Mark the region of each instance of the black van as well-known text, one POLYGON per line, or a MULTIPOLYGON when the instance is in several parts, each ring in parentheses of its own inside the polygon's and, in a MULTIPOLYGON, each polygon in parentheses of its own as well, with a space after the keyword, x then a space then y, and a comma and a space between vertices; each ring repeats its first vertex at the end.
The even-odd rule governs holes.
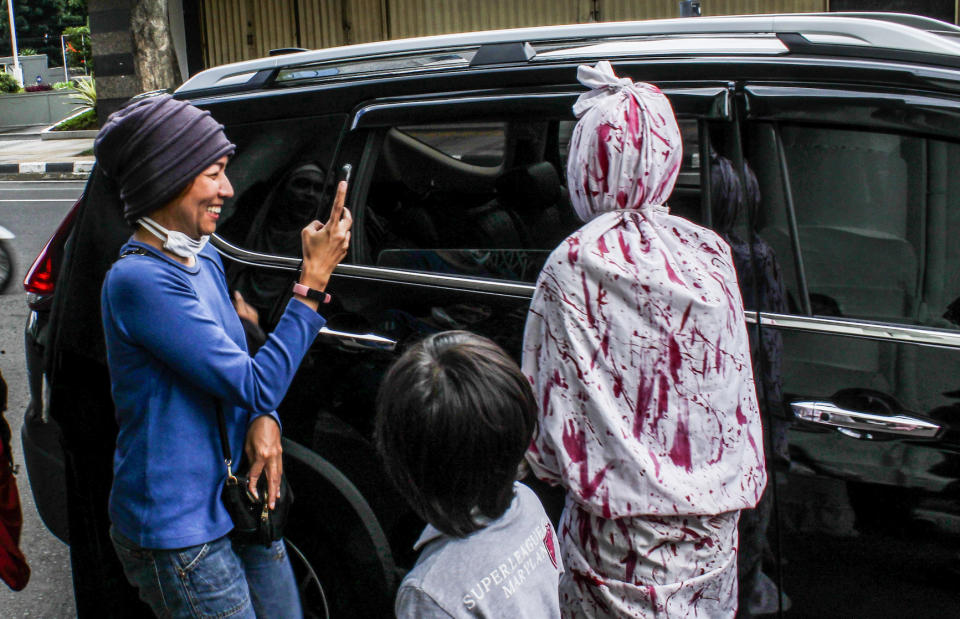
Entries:
MULTIPOLYGON (((354 167, 348 202, 355 216, 352 249, 330 283, 337 303, 283 403, 286 469, 298 494, 289 538, 307 609, 314 616, 390 616, 394 589, 416 558, 411 546, 423 525, 386 481, 370 442, 374 394, 385 369, 410 341, 437 330, 463 328, 487 335, 518 356, 527 306, 545 255, 576 227, 563 174, 579 65, 609 58, 619 75, 658 84, 674 105, 684 137, 684 167, 669 205, 673 212, 716 229, 734 245, 751 336, 771 477, 766 499, 741 535, 741 559, 760 566, 742 579, 741 611, 794 617, 956 616, 960 604, 960 210, 960 28, 928 19, 892 13, 729 17, 562 26, 393 41, 291 54, 213 68, 193 77, 174 94, 212 111, 238 149, 229 169, 236 190, 213 242, 224 258, 230 283, 255 302, 268 330, 286 301, 301 258, 284 233, 327 210, 341 166, 354 167), (732 212, 722 212, 710 188, 717 165, 730 165, 751 190, 732 212)), ((27 345, 32 401, 22 435, 36 504, 49 528, 80 550, 106 544, 103 527, 115 427, 99 319, 99 291, 103 275, 130 232, 118 213, 101 209, 94 181, 31 269, 27 345), (74 479, 65 484, 61 439, 66 449, 74 479)), ((110 567, 85 565, 75 557, 75 580, 112 584, 110 567)), ((545 503, 558 515, 556 491, 540 487, 545 503)))

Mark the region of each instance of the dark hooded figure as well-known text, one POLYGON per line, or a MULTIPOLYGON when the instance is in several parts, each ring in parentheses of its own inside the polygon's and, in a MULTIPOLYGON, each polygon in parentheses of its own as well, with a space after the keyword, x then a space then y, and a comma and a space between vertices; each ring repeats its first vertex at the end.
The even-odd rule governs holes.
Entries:
MULTIPOLYGON (((761 199, 757 178, 750 166, 744 166, 742 181, 732 161, 711 150, 710 166, 711 180, 711 204, 714 228, 730 246, 745 307, 783 314, 787 308, 785 290, 776 256, 770 245, 755 232, 755 219, 761 199), (742 226, 743 234, 738 234, 737 227, 745 210, 751 225, 742 226)), ((766 536, 771 514, 771 495, 766 491, 755 509, 742 511, 738 526, 739 532, 738 570, 740 616, 776 612, 778 605, 776 584, 762 572, 762 559, 767 546, 766 536)), ((752 341, 754 374, 759 388, 764 390, 765 411, 773 440, 771 457, 786 459, 786 425, 782 417, 782 336, 778 330, 764 329, 760 342, 763 350, 757 350, 756 341, 752 341)))
MULTIPOLYGON (((291 167, 275 186, 270 190, 248 229, 242 246, 246 249, 269 254, 287 256, 300 256, 300 231, 306 223, 323 214, 318 212, 322 199, 326 173, 320 165, 314 162, 304 162, 291 167)), ((279 297, 288 291, 294 276, 284 272, 259 269, 247 269, 234 278, 233 287, 241 292, 246 300, 266 319, 279 297)))

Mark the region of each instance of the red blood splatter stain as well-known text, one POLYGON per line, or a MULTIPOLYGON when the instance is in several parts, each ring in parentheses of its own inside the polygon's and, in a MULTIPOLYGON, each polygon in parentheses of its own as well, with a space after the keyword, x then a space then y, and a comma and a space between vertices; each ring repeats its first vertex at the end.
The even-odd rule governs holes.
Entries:
POLYGON ((721 342, 721 337, 719 335, 716 343, 715 354, 715 371, 719 373, 721 370, 722 361, 721 342))
POLYGON ((607 177, 609 170, 609 158, 607 150, 607 142, 609 141, 612 128, 609 124, 602 124, 597 128, 597 132, 599 140, 597 151, 598 163, 600 170, 602 186, 602 193, 608 193, 608 184, 607 177))
POLYGON ((714 546, 713 540, 706 536, 702 536, 694 545, 694 549, 700 551, 704 546, 711 548, 714 546))
POLYGON ((621 374, 618 373, 614 375, 613 394, 615 398, 619 398, 623 391, 623 378, 621 374))
POLYGON ((747 419, 744 415, 742 411, 742 406, 738 404, 736 411, 736 418, 739 425, 743 425, 747 424, 747 419))
POLYGON ((633 208, 638 209, 643 205, 646 198, 647 192, 646 187, 643 183, 643 180, 638 180, 637 184, 638 186, 635 194, 637 197, 633 208))
POLYGON ((677 427, 673 445, 669 454, 670 458, 676 466, 682 466, 688 471, 692 471, 691 453, 691 449, 686 415, 681 414, 677 427))
POLYGON ((648 450, 649 455, 652 462, 654 466, 654 471, 656 479, 660 481, 660 464, 658 459, 655 454, 652 450, 648 450))
POLYGON ((632 549, 630 549, 625 557, 623 557, 622 561, 625 567, 625 581, 632 584, 634 580, 634 574, 638 558, 636 552, 632 549))
POLYGON ((598 248, 601 254, 602 255, 606 255, 609 251, 606 244, 603 236, 600 236, 598 240, 598 248))
POLYGON ((620 208, 626 208, 628 199, 628 194, 624 191, 619 191, 616 197, 616 200, 620 208))
POLYGON ((609 487, 604 489, 604 493, 602 501, 602 516, 608 520, 612 518, 612 511, 610 506, 609 493, 609 487))
POLYGON ((568 249, 568 261, 572 264, 576 263, 578 259, 580 241, 579 237, 573 236, 567 239, 568 249))
MULTIPOLYGON (((662 141, 664 145, 666 145, 668 148, 672 146, 671 145, 669 141, 652 129, 650 129, 650 133, 657 138, 662 141)), ((666 154, 670 154, 668 150, 666 154)))
MULTIPOLYGON (((722 458, 724 452, 725 444, 721 438, 719 442, 719 447, 717 455, 714 459, 708 460, 708 464, 712 465, 718 463, 722 458)), ((710 492, 713 493, 712 489, 710 492)))
POLYGON ((596 576, 575 569, 571 569, 572 575, 578 589, 590 595, 594 603, 603 613, 609 613, 610 609, 599 594, 596 589, 606 584, 596 576))
POLYGON ((629 244, 625 240, 622 234, 622 231, 618 231, 618 237, 620 248, 625 260, 632 265, 636 264, 631 256, 629 244))
POLYGON ((655 587, 652 585, 647 585, 647 592, 650 599, 650 604, 656 611, 657 607, 657 596, 655 587))
POLYGON ((643 432, 643 427, 645 422, 653 392, 655 387, 656 377, 653 381, 649 380, 641 373, 637 392, 637 396, 635 420, 633 428, 633 434, 635 438, 639 439, 643 432))
POLYGON ((580 462, 580 477, 581 493, 584 500, 588 500, 595 495, 607 472, 612 468, 613 464, 609 463, 589 480, 589 475, 587 462, 580 462))
POLYGON ((665 269, 670 280, 682 286, 685 286, 684 282, 680 280, 671 266, 668 258, 665 252, 661 249, 660 251, 663 256, 664 260, 665 269))
POLYGON ((541 409, 544 415, 548 415, 552 413, 549 409, 549 401, 552 390, 554 386, 559 386, 564 389, 568 389, 568 385, 560 374, 558 369, 556 369, 552 378, 547 384, 544 392, 541 409))
POLYGON ((582 428, 578 428, 575 420, 568 420, 564 425, 562 437, 562 441, 567 454, 573 462, 578 463, 586 461, 586 443, 585 432, 582 428))
POLYGON ((682 362, 682 358, 679 344, 674 336, 671 334, 669 338, 669 368, 671 376, 675 383, 680 384, 681 380, 679 374, 680 369, 682 362))
POLYGON ((585 309, 587 316, 588 323, 591 327, 595 327, 596 321, 592 309, 589 296, 589 291, 585 272, 581 272, 581 276, 585 309))
POLYGON ((678 330, 682 331, 691 313, 692 307, 693 302, 691 300, 688 305, 683 314, 680 326, 678 330))
POLYGON ((639 107, 635 98, 629 97, 630 104, 625 111, 624 115, 627 124, 628 134, 632 141, 635 148, 640 150, 641 141, 639 131, 640 118, 639 117, 639 107))

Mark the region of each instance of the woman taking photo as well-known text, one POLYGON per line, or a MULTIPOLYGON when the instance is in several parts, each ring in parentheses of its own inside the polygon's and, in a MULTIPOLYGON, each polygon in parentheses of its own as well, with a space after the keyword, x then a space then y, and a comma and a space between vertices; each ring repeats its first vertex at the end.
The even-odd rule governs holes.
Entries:
POLYGON ((761 431, 742 304, 729 247, 716 233, 670 214, 665 204, 677 179, 682 157, 682 138, 668 99, 654 86, 616 77, 607 61, 592 67, 580 66, 579 80, 590 88, 573 107, 579 121, 571 136, 567 174, 572 203, 584 225, 551 254, 538 280, 525 331, 523 365, 541 405, 540 429, 527 456, 537 476, 566 488, 567 498, 559 529, 564 572, 560 585, 560 606, 565 617, 733 617, 737 607, 737 523, 739 510, 755 506, 766 484, 761 431))
MULTIPOLYGON (((104 281, 101 304, 112 390, 119 428, 110 501, 111 535, 126 576, 159 617, 299 617, 302 613, 289 561, 282 540, 266 546, 237 542, 228 537, 234 525, 219 496, 226 476, 216 412, 222 409, 231 454, 245 453, 249 469, 249 491, 256 497, 259 477, 266 475, 269 508, 276 506, 282 472, 280 422, 275 412, 307 350, 325 321, 317 312, 318 304, 299 286, 271 336, 251 359, 238 312, 256 318, 238 295, 231 303, 219 256, 206 241, 216 229, 223 202, 234 194, 224 169, 235 148, 209 113, 166 95, 136 101, 112 115, 95 141, 98 166, 117 185, 126 221, 136 229, 104 281)), ((348 248, 352 218, 344 207, 345 183, 340 184, 328 223, 311 222, 301 232, 303 263, 299 285, 321 292, 348 248)))

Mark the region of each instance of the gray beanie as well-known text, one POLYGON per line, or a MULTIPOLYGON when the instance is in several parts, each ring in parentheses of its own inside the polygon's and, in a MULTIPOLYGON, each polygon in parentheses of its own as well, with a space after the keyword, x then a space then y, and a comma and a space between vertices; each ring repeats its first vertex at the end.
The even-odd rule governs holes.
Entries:
POLYGON ((95 139, 94 152, 99 168, 119 185, 125 220, 133 226, 137 219, 162 207, 175 197, 201 172, 224 155, 232 155, 236 147, 225 136, 222 125, 212 118, 209 111, 203 111, 186 102, 174 99, 169 95, 159 95, 136 101, 111 114, 95 139))

